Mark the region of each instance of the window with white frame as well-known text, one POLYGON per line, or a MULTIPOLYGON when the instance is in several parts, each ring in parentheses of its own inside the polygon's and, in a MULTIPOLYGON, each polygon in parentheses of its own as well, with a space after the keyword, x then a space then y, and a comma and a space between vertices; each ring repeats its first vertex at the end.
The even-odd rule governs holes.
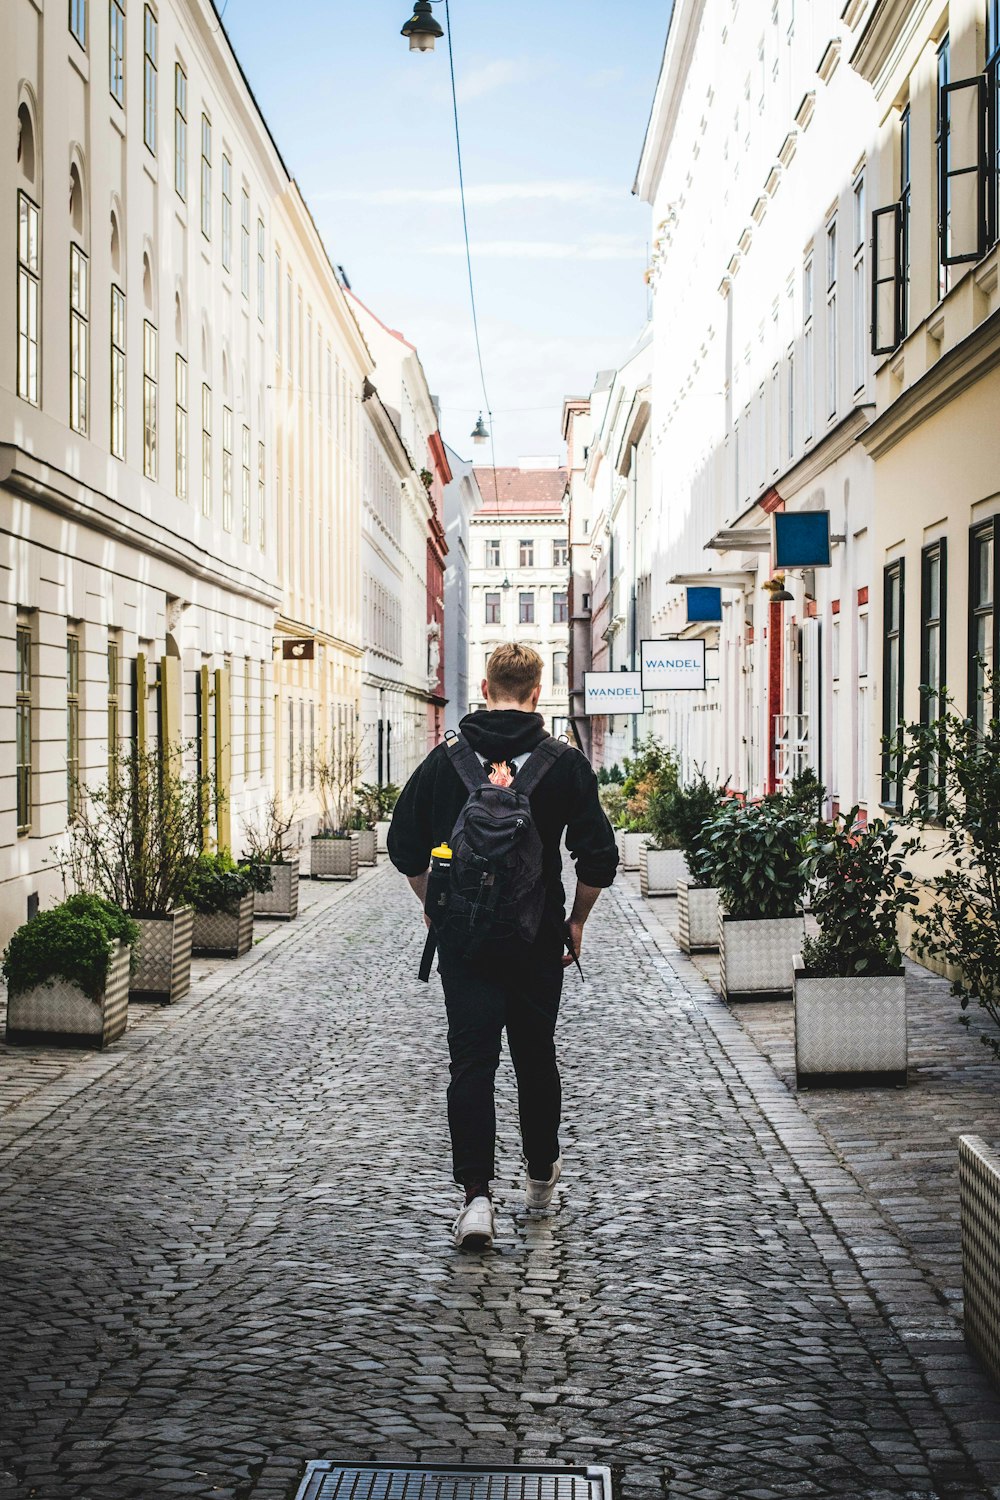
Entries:
POLYGON ((552 596, 553 604, 552 623, 561 624, 567 623, 569 618, 568 595, 568 590, 554 590, 552 596))
POLYGON ((154 156, 157 150, 158 64, 157 60, 158 42, 158 22, 151 8, 147 5, 144 12, 144 144, 154 156))
POLYGON ((938 178, 937 193, 939 220, 938 249, 938 300, 946 295, 950 286, 950 267, 943 259, 951 239, 951 206, 952 184, 942 172, 942 130, 943 116, 942 105, 943 91, 950 82, 950 36, 946 33, 938 47, 936 55, 937 73, 936 112, 936 157, 938 178))
POLYGON ((125 21, 124 0, 110 0, 109 7, 109 88, 112 96, 118 104, 124 106, 125 74, 125 21))
POLYGON ((227 531, 232 531, 233 527, 233 415, 231 407, 225 406, 223 410, 222 445, 222 474, 223 528, 227 531))
POLYGON ((143 329, 143 431, 144 435, 143 460, 144 476, 155 481, 158 476, 158 337, 157 330, 151 322, 144 320, 143 329))
POLYGON ((852 298, 852 390, 856 393, 863 390, 866 382, 867 340, 867 321, 866 312, 867 278, 865 258, 865 243, 867 224, 865 201, 865 178, 862 172, 854 181, 852 197, 853 247, 852 298))
POLYGON ((260 440, 257 450, 257 498, 258 520, 258 549, 263 552, 266 544, 266 526, 265 503, 266 488, 265 471, 265 444, 260 440))
POLYGON ((222 198, 221 215, 221 257, 223 269, 229 272, 232 262, 232 166, 230 158, 224 152, 222 156, 221 169, 222 198))
POLYGON ((87 49, 88 0, 69 0, 69 29, 74 38, 82 48, 87 49))
POLYGON ((519 547, 519 567, 532 567, 534 564, 534 543, 532 539, 520 540, 519 547))
POLYGON ((519 595, 519 624, 533 624, 535 620, 535 596, 533 591, 521 591, 519 595))
POLYGON ((814 296, 813 281, 814 269, 813 258, 811 254, 805 260, 803 271, 803 440, 808 443, 813 435, 814 409, 814 364, 815 360, 814 339, 814 296))
POLYGON ((569 545, 568 538, 558 538, 553 541, 553 567, 561 568, 567 566, 569 562, 569 545))
POLYGON ((126 302, 124 290, 114 284, 111 289, 110 416, 111 455, 121 460, 125 459, 126 435, 126 302))
POLYGON ((242 541, 249 546, 251 539, 251 439, 249 426, 243 424, 241 443, 241 515, 242 527, 241 531, 242 541))
POLYGON ((210 516, 212 512, 212 400, 211 388, 208 384, 202 384, 201 418, 202 438, 202 512, 205 517, 210 516))
POLYGON ((826 412, 829 419, 836 415, 838 401, 838 335, 837 312, 837 220, 835 215, 826 225, 826 412))
POLYGON ((263 219, 258 219, 257 224, 257 314, 259 322, 263 324, 265 320, 266 278, 266 248, 265 227, 263 219))
POLYGON ((241 190, 241 291, 244 298, 249 300, 250 292, 250 251, 251 247, 250 212, 250 199, 248 193, 245 188, 241 190))
POLYGON ((501 542, 499 538, 486 539, 485 546, 485 566, 499 568, 501 564, 501 542))
POLYGON ((186 201, 187 187, 187 76, 180 63, 175 63, 175 111, 174 118, 175 128, 174 145, 175 149, 174 166, 174 179, 175 191, 182 201, 186 201))
POLYGON ((187 362, 179 353, 175 358, 175 492, 179 500, 187 501, 188 497, 188 377, 187 362))
POLYGON ((19 397, 37 406, 39 402, 40 305, 41 295, 40 252, 40 212, 36 204, 23 192, 18 191, 18 321, 17 388, 19 397))
POLYGON ((560 689, 566 688, 568 684, 568 653, 564 651, 557 651, 553 653, 552 666, 552 682, 553 688, 560 689))
POLYGON ((485 595, 485 610, 484 623, 501 625, 501 596, 500 592, 487 591, 485 595))
POLYGON ((89 419, 89 260, 78 245, 70 244, 70 426, 76 433, 87 434, 89 419))
POLYGON ((201 119, 201 231, 204 238, 210 241, 212 222, 211 202, 212 184, 212 125, 207 115, 203 113, 201 119))
POLYGON ((776 475, 779 471, 781 459, 781 422, 780 377, 779 365, 775 364, 772 370, 770 404, 770 462, 772 475, 776 475))
POLYGON ((787 365, 786 369, 787 389, 787 457, 790 461, 794 457, 796 416, 795 411, 795 389, 796 373, 795 352, 794 345, 790 345, 787 352, 787 365))
POLYGON ((869 656, 869 617, 866 609, 857 616, 858 680, 857 730, 856 737, 858 768, 858 783, 855 793, 856 801, 866 802, 866 792, 870 770, 868 765, 870 737, 869 656))

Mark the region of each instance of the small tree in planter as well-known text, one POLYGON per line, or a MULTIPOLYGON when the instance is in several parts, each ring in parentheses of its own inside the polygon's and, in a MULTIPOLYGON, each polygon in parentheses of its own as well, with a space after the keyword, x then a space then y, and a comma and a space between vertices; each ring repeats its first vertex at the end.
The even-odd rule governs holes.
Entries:
POLYGON ((247 852, 245 863, 267 870, 270 876, 270 887, 265 890, 255 885, 254 916, 290 920, 297 916, 299 895, 299 860, 301 840, 291 832, 299 817, 297 805, 292 805, 285 809, 275 795, 267 799, 257 818, 246 826, 244 835, 247 852))
POLYGON ((787 811, 778 799, 768 799, 751 805, 728 800, 705 829, 703 847, 695 861, 696 878, 718 889, 720 905, 719 935, 724 996, 730 1000, 791 998, 793 957, 800 949, 803 933, 801 902, 805 878, 802 867, 802 843, 805 832, 802 815, 787 811))
POLYGON ((360 741, 352 729, 338 734, 327 744, 322 746, 316 758, 315 767, 322 808, 319 832, 311 839, 311 874, 315 879, 328 877, 353 880, 357 877, 359 860, 359 834, 350 827, 355 811, 354 806, 355 790, 359 783, 361 758, 360 741))
POLYGON ((376 865, 380 843, 378 835, 379 824, 385 819, 386 827, 400 790, 392 784, 385 786, 362 782, 356 790, 355 796, 358 830, 361 835, 359 846, 359 863, 363 865, 376 865))
POLYGON ((676 895, 678 881, 684 878, 688 872, 673 821, 673 807, 678 787, 658 788, 649 799, 646 816, 649 838, 640 852, 640 885, 643 896, 676 895))
POLYGON ((834 825, 821 828, 807 838, 803 873, 813 884, 812 910, 819 924, 819 935, 805 938, 794 976, 796 1066, 799 1085, 835 1081, 872 1081, 873 1077, 906 1082, 907 1052, 905 976, 897 937, 897 919, 901 911, 916 903, 906 862, 917 841, 901 841, 896 831, 880 820, 859 828, 857 807, 834 825))
POLYGON ((118 1039, 125 1031, 128 1011, 129 979, 133 948, 139 937, 138 925, 117 907, 98 896, 80 893, 38 916, 15 932, 5 953, 2 966, 8 989, 6 1040, 12 1043, 51 1043, 101 1048, 118 1039))
POLYGON ((248 862, 238 865, 227 849, 216 853, 204 853, 192 864, 186 894, 194 911, 193 952, 203 956, 240 957, 252 947, 255 892, 271 890, 270 866, 248 862))
POLYGON ((622 786, 625 802, 624 816, 618 827, 618 838, 622 870, 639 869, 642 848, 650 841, 650 802, 657 794, 675 789, 678 781, 678 766, 675 754, 649 734, 639 743, 633 756, 624 758, 625 778, 622 786))
MULTIPOLYGON (((995 1027, 1000 1029, 1000 741, 995 680, 990 672, 984 670, 979 719, 957 713, 950 698, 943 698, 944 713, 929 723, 905 726, 899 749, 899 775, 913 799, 905 820, 915 826, 937 825, 923 834, 919 844, 943 865, 926 882, 931 900, 912 914, 913 945, 917 954, 946 965, 954 976, 952 990, 965 1013, 973 1000, 984 1009, 995 1027)), ((1000 1036, 985 1034, 980 1039, 1000 1061, 1000 1036)))
POLYGON ((114 773, 98 788, 80 784, 78 803, 69 831, 69 849, 62 861, 64 880, 78 890, 96 893, 134 918, 139 926, 138 952, 131 983, 131 998, 174 1002, 187 993, 190 986, 192 911, 185 903, 190 867, 201 849, 202 813, 208 794, 208 781, 184 777, 176 768, 177 756, 155 756, 143 747, 134 746, 116 760, 114 773))
POLYGON ((702 771, 691 782, 678 786, 670 801, 671 826, 685 862, 686 873, 678 881, 678 942, 686 953, 716 950, 719 940, 718 889, 704 883, 698 872, 699 860, 704 847, 706 828, 725 802, 725 788, 711 784, 702 771))

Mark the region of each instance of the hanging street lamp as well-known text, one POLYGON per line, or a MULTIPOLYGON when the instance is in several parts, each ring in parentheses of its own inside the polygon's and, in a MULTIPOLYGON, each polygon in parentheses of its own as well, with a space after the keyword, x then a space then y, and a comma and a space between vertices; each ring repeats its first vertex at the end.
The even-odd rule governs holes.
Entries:
POLYGON ((434 50, 436 41, 444 35, 443 29, 433 17, 430 0, 415 0, 413 15, 401 28, 401 35, 409 39, 409 47, 411 51, 425 52, 434 50))
POLYGON ((476 446, 482 446, 487 442, 489 435, 481 411, 475 425, 470 435, 473 442, 476 446))
POLYGON ((794 602, 794 597, 785 587, 785 578, 783 574, 776 574, 774 577, 764 583, 762 589, 769 593, 771 604, 789 602, 794 602))

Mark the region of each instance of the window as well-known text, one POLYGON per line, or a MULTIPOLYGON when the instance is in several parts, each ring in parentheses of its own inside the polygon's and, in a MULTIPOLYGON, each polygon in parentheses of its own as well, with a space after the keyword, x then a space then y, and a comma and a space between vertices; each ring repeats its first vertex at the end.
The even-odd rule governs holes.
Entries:
POLYGON ((275 351, 276 363, 280 368, 282 357, 282 327, 281 304, 281 259, 280 254, 276 249, 274 259, 275 285, 274 289, 275 329, 275 351))
MULTIPOLYGON (((946 655, 947 550, 946 540, 942 539, 922 550, 921 613, 921 660, 920 664, 921 706, 921 722, 928 725, 938 719, 946 709, 943 696, 946 655)), ((938 812, 941 790, 941 769, 936 756, 931 764, 922 768, 921 778, 925 810, 930 817, 938 812)))
POLYGON ((554 688, 563 689, 568 686, 568 653, 564 651, 557 651, 553 654, 552 671, 552 682, 554 688))
POLYGON ((251 453, 250 428, 244 424, 242 431, 241 453, 242 465, 241 516, 242 522, 242 541, 249 546, 251 538, 251 453))
POLYGON ((869 617, 867 611, 858 615, 857 625, 858 635, 858 710, 856 739, 859 783, 856 796, 859 802, 866 802, 869 766, 870 719, 868 674, 869 668, 869 617))
POLYGON ((144 144, 155 156, 157 147, 157 38, 158 22, 147 4, 144 14, 144 144))
POLYGON ((38 207, 22 192, 18 192, 18 395, 32 404, 39 405, 39 358, 41 282, 40 277, 40 213, 38 207))
POLYGON ((109 86, 111 94, 118 104, 124 106, 125 23, 124 0, 110 0, 109 9, 109 86))
POLYGON ((553 540, 553 567, 566 567, 569 563, 569 544, 567 538, 561 538, 553 540))
POLYGON ((232 257, 232 166, 230 158, 223 153, 222 160, 222 206, 221 229, 221 256, 223 268, 227 271, 231 269, 232 257))
POLYGON ((863 173, 854 181, 852 198, 853 206, 852 336, 852 390, 856 393, 862 390, 866 383, 867 337, 866 301, 867 283, 865 260, 865 238, 867 227, 865 200, 865 181, 863 173))
POLYGON ((903 719, 904 677, 903 634, 904 600, 904 562, 899 560, 884 569, 884 629, 885 635, 883 653, 883 734, 885 742, 882 759, 882 804, 896 809, 901 805, 900 760, 900 736, 903 719))
POLYGON ((519 624, 533 624, 535 620, 535 597, 533 591, 519 592, 519 624))
POLYGON ((87 6, 88 0, 69 0, 69 28, 73 36, 80 46, 86 49, 87 43, 87 6))
POLYGON ((803 440, 808 443, 813 435, 814 405, 814 338, 813 315, 813 261, 811 255, 805 262, 803 276, 803 378, 804 382, 803 401, 803 440))
POLYGON ((780 378, 779 365, 775 364, 772 370, 771 381, 770 410, 770 438, 771 468, 772 474, 777 474, 780 467, 781 437, 780 378))
POLYGON ((223 407, 222 447, 222 477, 223 511, 222 519, 223 527, 226 531, 231 531, 233 526, 233 415, 231 408, 223 407))
POLYGON ((501 567, 501 543, 500 539, 488 539, 485 544, 485 566, 490 567, 501 567))
POLYGON ((973 529, 970 536, 969 705, 969 716, 975 720, 980 731, 984 731, 991 718, 997 713, 997 684, 995 680, 992 701, 988 701, 985 684, 992 675, 1000 650, 1000 616, 996 608, 1000 577, 1000 517, 995 517, 973 529))
POLYGON ((124 292, 117 286, 111 287, 111 375, 110 388, 111 410, 111 454, 119 459, 125 459, 126 430, 125 426, 126 378, 126 301, 124 292))
POLYGON ((987 0, 986 51, 987 64, 986 71, 988 97, 991 102, 986 154, 988 229, 987 235, 988 243, 993 244, 1000 233, 1000 0, 987 0))
POLYGON ((295 793, 295 771, 294 767, 295 759, 294 703, 289 700, 288 707, 288 793, 295 793))
POLYGON ((212 148, 212 126, 207 116, 203 114, 201 118, 201 232, 206 239, 211 239, 211 202, 212 180, 211 152, 212 148))
POLYGON ((258 726, 258 740, 259 770, 262 776, 265 772, 266 742, 267 714, 266 669, 265 665, 261 663, 260 672, 260 692, 258 712, 259 721, 258 726))
POLYGON ((188 381, 187 362, 180 354, 175 359, 175 489, 178 500, 187 501, 188 497, 188 381))
POLYGON ((552 617, 553 623, 567 623, 569 618, 568 611, 568 590, 553 591, 553 612, 552 617))
POLYGON ((70 426, 76 432, 86 435, 88 428, 89 312, 89 267, 87 258, 76 244, 70 245, 70 426))
POLYGON ((202 514, 209 517, 212 512, 212 410, 211 389, 207 384, 203 384, 202 389, 202 514))
POLYGON ((532 539, 519 541, 519 567, 532 567, 534 564, 534 543, 532 539))
POLYGON ((942 102, 944 98, 943 91, 950 81, 950 38, 947 33, 939 45, 937 51, 936 133, 937 193, 939 221, 938 286, 938 300, 942 299, 948 292, 950 285, 950 268, 944 258, 951 240, 951 184, 945 172, 942 124, 943 120, 942 102))
POLYGON ((18 624, 16 631, 16 788, 17 830, 19 835, 28 834, 31 824, 32 721, 33 693, 31 630, 26 624, 18 624))
POLYGON ((187 176, 187 77, 179 62, 175 67, 175 152, 174 171, 175 191, 182 200, 186 200, 187 176))
POLYGON ((249 301, 250 291, 250 200, 246 189, 241 189, 241 289, 243 297, 249 301))
POLYGON ((899 273, 900 293, 899 330, 901 338, 906 336, 909 326, 910 304, 910 213, 911 191, 911 116, 909 103, 902 112, 900 123, 900 183, 899 212, 899 273))
POLYGON ((158 340, 157 329, 147 320, 143 321, 143 392, 144 476, 155 481, 158 476, 158 340))
POLYGON ((107 746, 109 779, 116 778, 118 769, 120 745, 120 701, 121 659, 120 644, 117 638, 109 635, 107 650, 108 695, 107 700, 107 746))
POLYGON ((485 596, 485 624, 501 624, 501 594, 497 592, 487 592, 485 596))
POLYGON ((793 459, 795 440, 795 380, 796 372, 794 347, 790 346, 788 350, 787 361, 787 404, 788 416, 787 439, 787 456, 789 460, 793 459))
POLYGON ((826 405, 828 419, 836 415, 838 401, 838 337, 837 314, 837 222, 835 217, 826 226, 826 260, 827 280, 826 303, 826 405))
POLYGON ((80 755, 80 643, 77 635, 70 633, 67 637, 66 677, 67 695, 66 749, 67 771, 67 813, 70 820, 76 815, 79 804, 80 755))
POLYGON ((835 617, 832 622, 831 631, 831 677, 833 681, 838 681, 841 674, 840 636, 841 626, 839 617, 835 617))
POLYGON ((265 496, 265 450, 263 442, 259 442, 257 453, 257 491, 258 513, 258 547, 263 553, 266 543, 265 496))
POLYGON ((737 505, 741 497, 740 486, 741 476, 740 453, 740 418, 735 419, 734 429, 733 452, 735 493, 737 505))
POLYGON ((257 312, 258 320, 263 324, 265 320, 266 279, 265 234, 265 226, 262 219, 258 219, 257 226, 257 312))
POLYGON ((251 771, 250 753, 251 731, 251 664, 248 657, 244 660, 243 681, 243 773, 245 778, 249 776, 251 771))
MULTIPOLYGON (((938 170, 940 243, 939 260, 945 266, 973 262, 981 258, 997 235, 997 145, 1000 138, 998 123, 998 60, 992 35, 987 40, 988 63, 985 73, 941 85, 939 92, 938 170)), ((988 33, 991 29, 992 4, 987 7, 988 33)), ((939 75, 945 60, 938 56, 939 75)))

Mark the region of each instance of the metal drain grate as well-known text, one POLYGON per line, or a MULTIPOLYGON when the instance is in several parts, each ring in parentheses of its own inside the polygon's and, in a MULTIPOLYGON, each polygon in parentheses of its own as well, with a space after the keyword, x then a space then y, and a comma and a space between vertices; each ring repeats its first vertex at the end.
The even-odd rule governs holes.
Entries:
POLYGON ((342 1465, 326 1461, 310 1462, 295 1500, 612 1500, 611 1470, 597 1466, 584 1468, 531 1466, 490 1469, 458 1465, 421 1466, 361 1465, 342 1465))

